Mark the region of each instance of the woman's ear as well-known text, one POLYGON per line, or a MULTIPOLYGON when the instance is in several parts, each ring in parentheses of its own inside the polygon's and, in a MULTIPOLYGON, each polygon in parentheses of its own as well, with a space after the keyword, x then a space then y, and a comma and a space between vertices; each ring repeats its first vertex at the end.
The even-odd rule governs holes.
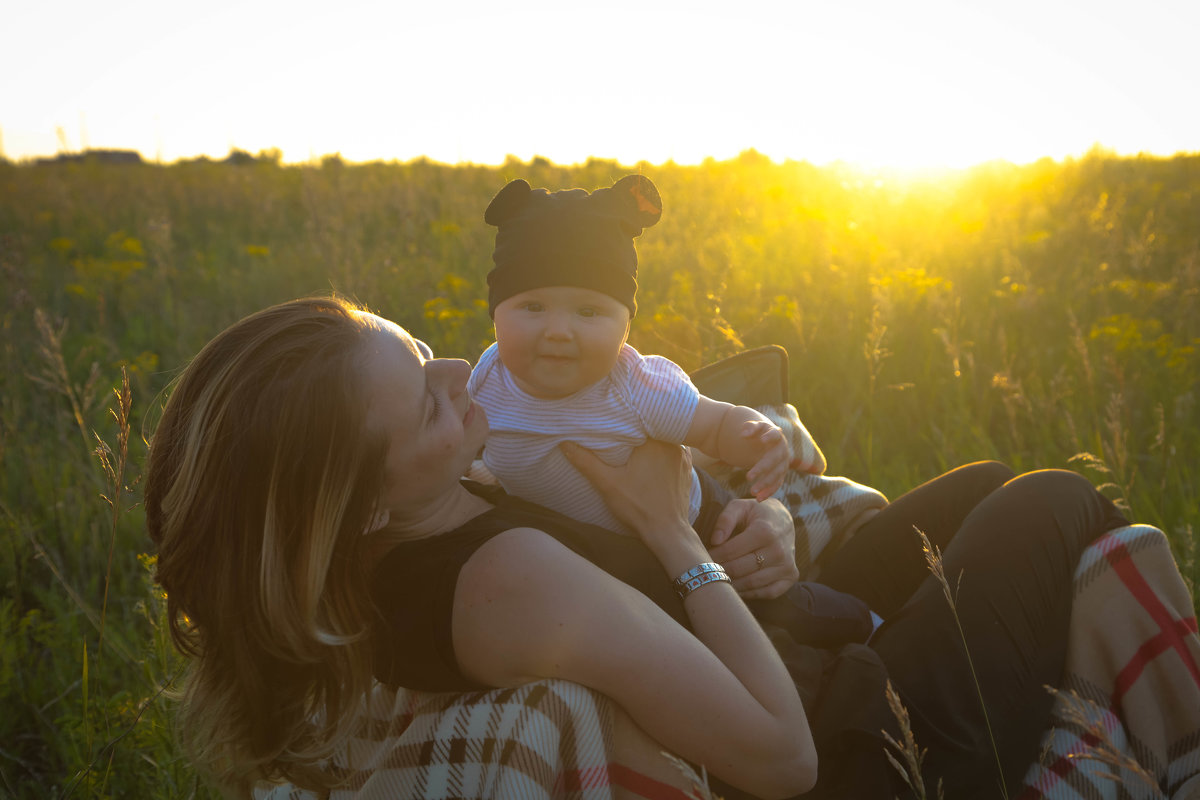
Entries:
POLYGON ((510 182, 498 192, 487 208, 484 217, 486 223, 498 227, 507 221, 524 206, 532 190, 530 184, 523 179, 517 179, 510 182))

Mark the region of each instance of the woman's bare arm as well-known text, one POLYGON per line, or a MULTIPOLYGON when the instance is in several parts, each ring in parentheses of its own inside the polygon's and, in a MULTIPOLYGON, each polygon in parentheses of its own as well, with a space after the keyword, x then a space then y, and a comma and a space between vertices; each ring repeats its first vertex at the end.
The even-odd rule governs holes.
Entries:
POLYGON ((696 633, 690 633, 638 591, 622 583, 540 531, 516 528, 492 539, 472 556, 461 574, 455 599, 453 632, 456 657, 465 674, 488 685, 509 686, 545 678, 562 678, 580 683, 610 696, 656 741, 734 785, 765 798, 791 796, 808 790, 816 780, 816 756, 805 713, 789 676, 768 641, 730 584, 717 582, 698 588, 684 602, 696 633))
MULTIPOLYGON (((454 640, 458 661, 466 673, 489 684, 508 685, 545 677, 569 678, 610 695, 655 739, 733 784, 764 797, 793 795, 810 789, 816 777, 816 755, 804 710, 786 669, 732 586, 722 581, 704 585, 683 601, 695 633, 685 630, 638 591, 624 585, 538 530, 518 529, 500 535, 478 550, 463 569, 455 599, 454 640)), ((701 542, 682 516, 690 468, 680 447, 653 442, 638 448, 625 468, 611 469, 582 449, 572 449, 567 456, 594 482, 624 520, 634 528, 663 565, 665 581, 709 558, 701 542)))

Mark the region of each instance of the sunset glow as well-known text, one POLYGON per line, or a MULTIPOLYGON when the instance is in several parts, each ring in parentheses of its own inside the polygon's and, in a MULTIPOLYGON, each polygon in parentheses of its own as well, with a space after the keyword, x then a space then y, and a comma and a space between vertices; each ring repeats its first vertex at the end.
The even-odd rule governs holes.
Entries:
POLYGON ((573 164, 594 155, 628 163, 725 159, 751 147, 776 159, 900 166, 964 166, 996 158, 1022 162, 1082 154, 1097 144, 1122 154, 1200 152, 1200 110, 1192 97, 1199 70, 1200 4, 1179 0, 1077 4, 1024 0, 987 6, 929 0, 903 4, 884 2, 613 3, 600 10, 547 2, 511 4, 350 2, 333 7, 260 0, 179 5, 137 0, 108 5, 71 0, 59 4, 27 3, 8 11, 9 41, 0 52, 0 145, 6 158, 21 159, 91 148, 134 148, 153 161, 279 148, 287 162, 304 162, 335 152, 352 161, 428 158, 444 162, 500 163, 509 155, 573 164))

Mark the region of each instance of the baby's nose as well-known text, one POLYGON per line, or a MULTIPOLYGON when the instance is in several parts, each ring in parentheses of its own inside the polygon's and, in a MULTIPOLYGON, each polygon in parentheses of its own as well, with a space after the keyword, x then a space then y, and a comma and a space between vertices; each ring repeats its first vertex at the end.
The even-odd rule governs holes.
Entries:
POLYGON ((568 337, 571 333, 570 323, 568 315, 564 314, 550 314, 547 320, 545 329, 546 335, 554 337, 568 337))

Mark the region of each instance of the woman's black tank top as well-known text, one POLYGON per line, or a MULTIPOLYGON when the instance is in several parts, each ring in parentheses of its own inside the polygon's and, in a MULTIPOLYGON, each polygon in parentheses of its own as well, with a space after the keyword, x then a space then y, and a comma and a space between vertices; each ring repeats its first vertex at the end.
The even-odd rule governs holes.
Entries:
POLYGON ((373 569, 371 591, 379 616, 374 642, 376 654, 373 672, 381 682, 424 691, 460 691, 486 688, 460 674, 451 642, 451 617, 459 572, 474 552, 495 535, 520 526, 541 530, 622 581, 639 589, 686 627, 688 620, 658 561, 639 540, 579 522, 542 507, 505 494, 501 489, 465 482, 466 487, 495 506, 452 532, 418 540, 402 542, 388 551, 373 569))

